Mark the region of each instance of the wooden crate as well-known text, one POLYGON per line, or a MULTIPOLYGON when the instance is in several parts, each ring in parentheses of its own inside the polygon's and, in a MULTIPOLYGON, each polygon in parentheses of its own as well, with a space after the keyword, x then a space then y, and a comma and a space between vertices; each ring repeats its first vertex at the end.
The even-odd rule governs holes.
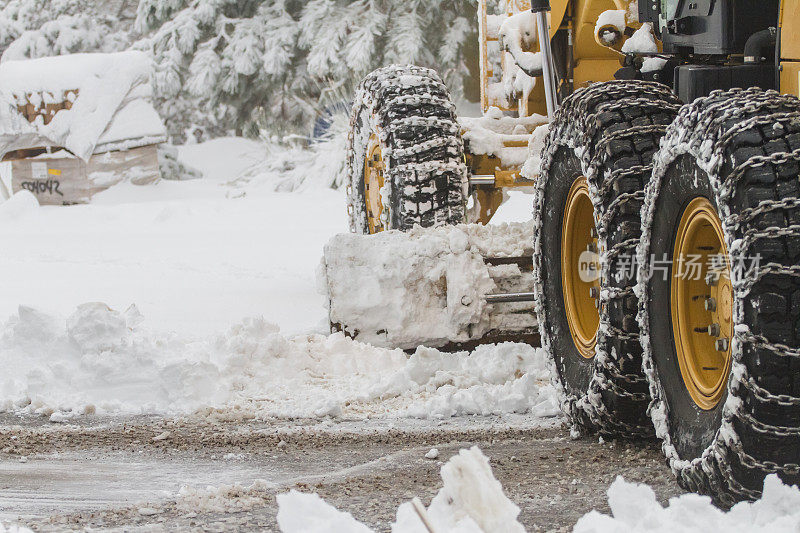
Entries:
POLYGON ((47 157, 43 155, 36 158, 16 160, 12 161, 12 188, 14 193, 24 189, 33 193, 41 205, 72 205, 89 203, 94 195, 126 179, 139 186, 157 181, 160 177, 156 144, 126 151, 120 151, 94 155, 88 163, 76 158, 47 157))

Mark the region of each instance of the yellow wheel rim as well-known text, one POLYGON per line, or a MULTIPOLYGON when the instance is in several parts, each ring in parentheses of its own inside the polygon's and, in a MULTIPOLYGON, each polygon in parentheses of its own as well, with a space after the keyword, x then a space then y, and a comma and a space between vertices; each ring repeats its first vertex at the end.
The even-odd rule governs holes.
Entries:
POLYGON ((598 307, 600 286, 597 246, 593 209, 586 178, 580 177, 572 186, 567 198, 562 227, 561 260, 562 289, 567 320, 574 343, 580 354, 587 359, 594 357, 599 321, 598 307))
POLYGON ((369 140, 366 152, 365 161, 364 184, 366 212, 370 234, 374 234, 385 230, 382 216, 384 208, 381 196, 381 190, 385 183, 384 176, 385 165, 382 156, 381 146, 378 137, 373 134, 369 140))
POLYGON ((720 220, 713 205, 706 198, 698 197, 691 202, 682 215, 676 236, 672 261, 671 294, 671 313, 676 352, 683 381, 693 401, 703 410, 714 409, 723 397, 731 367, 731 342, 733 331, 732 313, 733 295, 730 277, 730 263, 720 220))

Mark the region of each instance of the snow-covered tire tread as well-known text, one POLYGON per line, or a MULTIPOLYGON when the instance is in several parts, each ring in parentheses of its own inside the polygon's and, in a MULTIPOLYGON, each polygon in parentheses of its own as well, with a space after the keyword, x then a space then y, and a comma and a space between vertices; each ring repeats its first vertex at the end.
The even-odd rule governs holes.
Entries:
POLYGON ((640 235, 640 217, 644 188, 650 178, 652 157, 658 148, 660 140, 680 108, 680 103, 667 87, 656 83, 636 81, 611 81, 577 91, 565 100, 556 115, 543 151, 541 176, 534 190, 534 225, 536 233, 534 248, 536 310, 543 347, 549 352, 554 383, 559 393, 562 409, 569 419, 575 433, 597 432, 632 437, 653 435, 653 426, 645 414, 649 399, 647 384, 641 365, 641 349, 635 317, 637 302, 633 292, 635 276, 613 281, 610 276, 625 252, 632 258, 640 235), (542 227, 545 209, 549 209, 545 192, 548 174, 558 152, 564 149, 571 150, 579 159, 583 174, 587 179, 594 207, 600 249, 602 282, 600 322, 593 373, 588 389, 580 395, 570 392, 561 381, 559 368, 553 348, 545 304, 542 249, 542 227))
POLYGON ((370 136, 374 134, 379 137, 385 168, 386 190, 382 192, 384 211, 390 213, 384 224, 388 229, 408 230, 417 225, 428 227, 464 223, 468 185, 468 171, 464 157, 464 147, 450 93, 435 71, 421 67, 392 65, 374 71, 365 78, 357 89, 352 112, 347 153, 347 195, 351 232, 369 233, 364 196, 364 170, 365 152, 370 136))
POLYGON ((729 506, 738 501, 760 497, 764 476, 776 472, 787 484, 800 484, 800 272, 797 268, 800 254, 800 100, 771 91, 736 89, 724 92, 717 91, 684 107, 668 132, 655 159, 653 177, 647 189, 642 224, 643 237, 637 252, 639 267, 637 293, 640 297, 638 319, 642 333, 643 359, 652 399, 649 410, 668 463, 683 488, 712 496, 719 505, 729 506), (733 318, 732 367, 718 431, 699 457, 680 458, 672 433, 669 410, 653 356, 653 343, 668 341, 650 339, 651 327, 648 302, 652 289, 648 280, 652 227, 665 174, 676 159, 690 156, 705 173, 715 196, 729 253, 733 256, 762 256, 760 277, 741 276, 735 268, 732 274, 734 297, 733 318))

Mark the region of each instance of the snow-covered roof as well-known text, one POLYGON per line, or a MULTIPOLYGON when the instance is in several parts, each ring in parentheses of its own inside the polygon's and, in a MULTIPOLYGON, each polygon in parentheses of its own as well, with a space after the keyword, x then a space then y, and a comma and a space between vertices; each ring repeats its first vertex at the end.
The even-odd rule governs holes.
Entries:
POLYGON ((110 54, 77 54, 21 61, 0 62, 0 155, 15 150, 46 146, 63 147, 86 161, 95 153, 159 143, 166 140, 166 128, 150 101, 152 94, 150 79, 152 64, 150 58, 142 52, 130 51, 110 54), (27 108, 27 114, 39 115, 30 123, 23 112, 27 108))

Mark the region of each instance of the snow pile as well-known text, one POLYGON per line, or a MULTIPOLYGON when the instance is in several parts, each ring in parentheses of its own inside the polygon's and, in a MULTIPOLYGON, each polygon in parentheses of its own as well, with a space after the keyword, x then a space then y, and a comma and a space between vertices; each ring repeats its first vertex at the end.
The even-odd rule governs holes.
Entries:
POLYGON ((692 494, 685 494, 671 500, 666 508, 659 505, 653 490, 645 485, 629 483, 619 476, 608 490, 609 502, 613 517, 592 511, 580 519, 574 529, 574 533, 607 533, 646 532, 671 533, 675 531, 703 533, 710 531, 724 531, 728 533, 795 533, 800 530, 800 490, 795 486, 785 486, 775 474, 766 477, 762 498, 755 502, 743 502, 736 505, 727 513, 713 506, 709 497, 692 494))
POLYGON ((22 148, 45 146, 63 147, 82 159, 87 160, 96 152, 130 148, 163 142, 166 138, 166 128, 149 101, 152 93, 150 83, 151 59, 142 52, 130 51, 116 54, 77 54, 22 61, 7 61, 0 64, 0 102, 5 103, 6 111, 0 114, 0 153, 22 148), (61 104, 67 101, 71 102, 71 108, 57 111, 47 125, 40 114, 32 124, 23 119, 15 107, 30 105, 42 110, 49 104, 61 104))
POLYGON ((526 345, 509 344, 482 346, 471 353, 448 354, 422 347, 410 356, 399 350, 389 350, 358 343, 339 334, 329 336, 313 335, 285 338, 276 327, 260 319, 247 319, 223 334, 208 339, 182 338, 174 334, 156 334, 143 326, 143 317, 133 305, 124 314, 99 303, 81 305, 65 322, 25 306, 0 329, 0 411, 39 414, 59 423, 79 414, 103 413, 214 414, 217 410, 242 416, 297 418, 332 416, 362 418, 369 416, 435 418, 475 414, 529 413, 539 416, 556 416, 558 409, 543 351, 526 345))
POLYGON ((330 322, 343 325, 359 340, 376 345, 412 348, 419 345, 440 346, 450 342, 463 342, 481 337, 490 327, 490 308, 485 301, 485 296, 492 293, 496 287, 484 258, 528 255, 533 240, 531 223, 519 223, 492 226, 462 225, 429 229, 416 228, 409 232, 389 231, 370 236, 351 234, 335 235, 325 247, 324 260, 320 273, 319 285, 330 305, 330 322))
MULTIPOLYGON (((504 493, 500 484, 494 477, 488 460, 476 446, 468 450, 462 450, 441 468, 443 486, 426 510, 418 499, 403 504, 398 508, 396 520, 392 527, 392 533, 426 533, 433 530, 439 533, 523 533, 525 528, 516 520, 521 510, 504 493)), ((354 519, 350 514, 337 511, 316 495, 303 494, 294 491, 278 496, 279 511, 277 519, 283 533, 317 532, 364 533, 372 531, 354 519)))

